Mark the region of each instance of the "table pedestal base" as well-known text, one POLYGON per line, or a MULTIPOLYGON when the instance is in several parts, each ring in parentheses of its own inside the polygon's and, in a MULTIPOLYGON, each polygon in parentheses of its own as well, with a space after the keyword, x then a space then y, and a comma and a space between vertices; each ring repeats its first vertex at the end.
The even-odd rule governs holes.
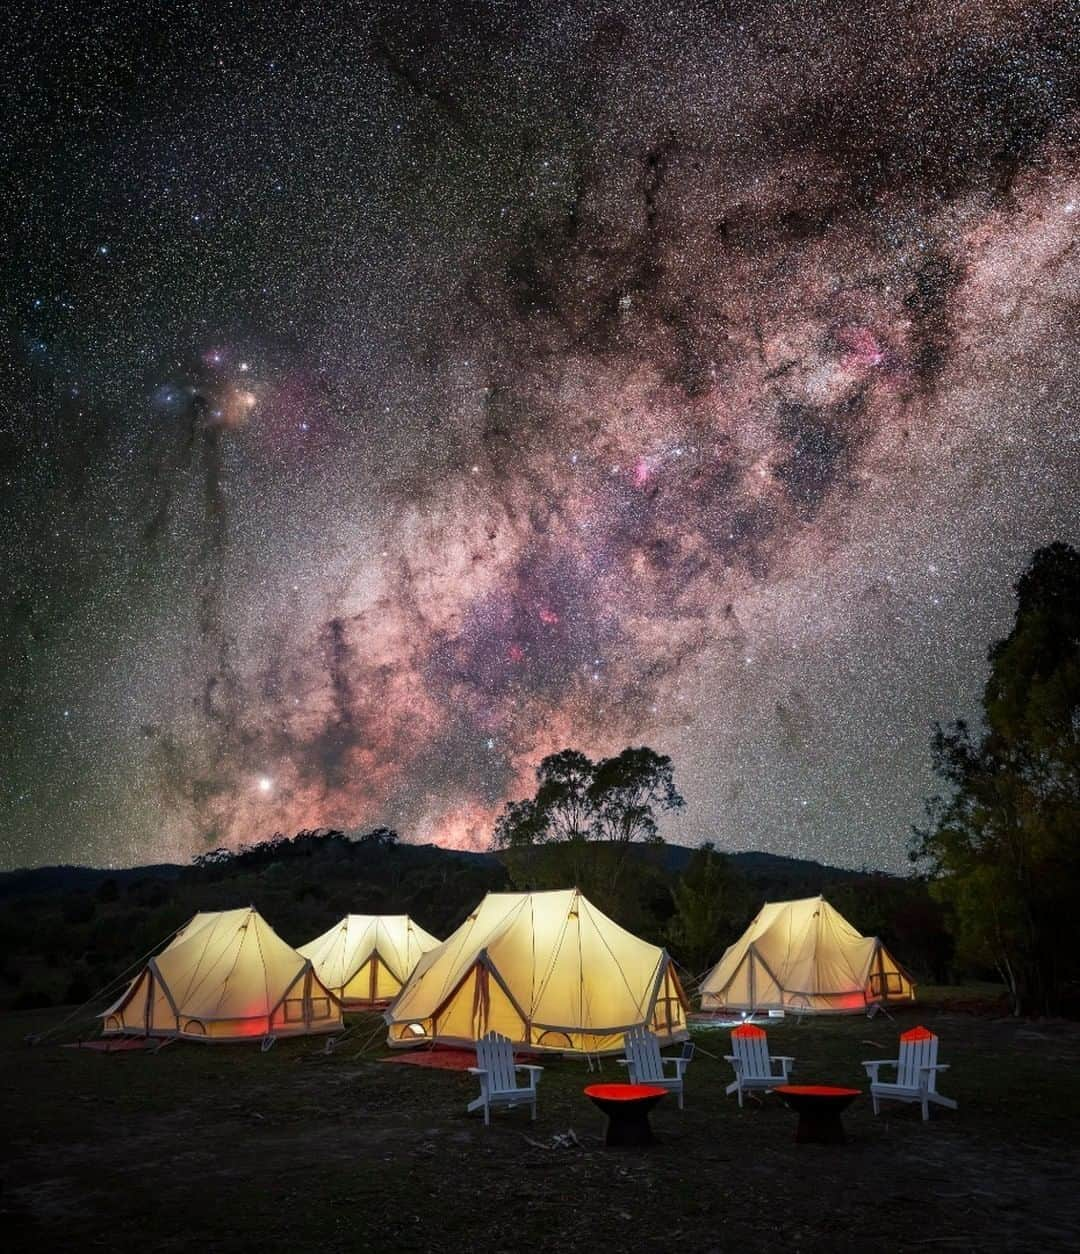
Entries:
POLYGON ((826 1111, 816 1112, 804 1111, 800 1113, 795 1139, 798 1144, 810 1143, 834 1145, 848 1143, 838 1111, 826 1111))
POLYGON ((774 1090, 798 1116, 796 1143, 834 1145, 845 1144, 847 1140, 841 1121, 841 1113, 860 1094, 859 1090, 823 1085, 782 1085, 774 1090))
POLYGON ((653 1144, 655 1140, 648 1117, 648 1109, 608 1109, 609 1118, 605 1144, 610 1147, 633 1146, 645 1146, 653 1144))

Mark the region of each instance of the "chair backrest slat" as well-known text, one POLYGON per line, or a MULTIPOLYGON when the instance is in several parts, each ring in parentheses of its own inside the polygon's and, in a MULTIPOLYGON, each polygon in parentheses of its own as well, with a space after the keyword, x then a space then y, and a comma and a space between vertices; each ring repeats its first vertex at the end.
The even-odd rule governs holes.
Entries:
POLYGON ((515 1087, 515 1075, 512 1045, 508 1038, 495 1032, 491 1032, 476 1041, 478 1067, 488 1072, 490 1086, 493 1090, 506 1091, 515 1087))
POLYGON ((767 1034, 761 1029, 749 1024, 744 1024, 732 1032, 731 1037, 734 1056, 740 1060, 744 1075, 765 1076, 770 1074, 770 1067, 767 1034))
POLYGON ((625 1045, 631 1073, 634 1082, 645 1083, 663 1079, 664 1073, 658 1038, 652 1033, 643 1029, 633 1029, 625 1035, 625 1045))
MULTIPOLYGON (((902 1034, 900 1038, 897 1074, 897 1082, 902 1088, 917 1088, 921 1084, 922 1067, 931 1067, 936 1064, 938 1049, 938 1037, 925 1028, 920 1026, 902 1034)), ((930 1071, 928 1079, 929 1091, 936 1091, 936 1072, 930 1071)))

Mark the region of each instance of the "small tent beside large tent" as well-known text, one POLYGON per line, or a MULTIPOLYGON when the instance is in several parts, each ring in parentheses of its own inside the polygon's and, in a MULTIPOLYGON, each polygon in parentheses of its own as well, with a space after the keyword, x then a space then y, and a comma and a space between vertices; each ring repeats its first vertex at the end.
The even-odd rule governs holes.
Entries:
POLYGON ((424 955, 387 1015, 389 1045, 400 1047, 422 1043, 470 1044, 494 1029, 516 1044, 531 1049, 597 1053, 618 1050, 628 1029, 646 1025, 664 1042, 686 1039, 686 1000, 668 953, 624 930, 590 903, 577 889, 530 893, 491 893, 444 943, 424 955))
POLYGON ((441 943, 406 915, 384 916, 348 915, 330 929, 306 945, 299 947, 298 952, 312 961, 316 973, 323 983, 341 1002, 346 1010, 385 1006, 396 997, 423 954, 441 943))
POLYGON ((784 1010, 799 1014, 863 1012, 872 1004, 914 999, 915 989, 910 976, 876 937, 864 937, 821 896, 766 904, 736 943, 730 946, 701 984, 702 1010, 760 1011, 784 1010))
POLYGON ((150 959, 121 996, 103 1015, 103 1033, 185 1038, 216 1042, 333 1031, 342 1027, 341 1007, 315 974, 312 963, 280 938, 253 907, 197 914, 156 957, 150 959))

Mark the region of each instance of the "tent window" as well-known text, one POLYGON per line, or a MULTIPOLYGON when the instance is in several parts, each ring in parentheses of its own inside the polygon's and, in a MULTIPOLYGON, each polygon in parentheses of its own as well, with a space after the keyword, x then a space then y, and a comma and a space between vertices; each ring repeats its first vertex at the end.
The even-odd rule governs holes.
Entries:
POLYGON ((320 1018, 328 1017, 330 1013, 330 1006, 328 998, 318 997, 311 998, 311 1009, 313 1017, 320 1018))
POLYGON ((413 1022, 406 1025, 405 1031, 412 1036, 418 1038, 427 1037, 427 1032, 422 1023, 413 1022))
POLYGON ((304 1016, 304 1003, 303 999, 287 999, 284 1003, 284 1016, 286 1022, 298 1022, 303 1020, 304 1016))
POLYGON ((678 997, 669 995, 657 998, 653 1021, 654 1026, 665 1031, 671 1031, 674 1025, 679 1022, 679 1014, 681 1007, 678 997))
POLYGON ((899 994, 903 992, 903 985, 899 973, 893 972, 879 973, 871 974, 870 985, 872 994, 877 995, 899 994))

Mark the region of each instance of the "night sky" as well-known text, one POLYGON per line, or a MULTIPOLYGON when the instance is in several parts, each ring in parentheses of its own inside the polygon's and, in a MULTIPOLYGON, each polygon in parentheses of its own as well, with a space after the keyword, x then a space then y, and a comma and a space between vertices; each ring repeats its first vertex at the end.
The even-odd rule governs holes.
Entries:
POLYGON ((4 352, 0 362, 2 649, 0 656, 0 862, 125 864, 174 858, 313 826, 395 825, 405 839, 484 848, 503 800, 530 793, 534 764, 566 745, 599 755, 642 742, 671 755, 687 805, 670 838, 899 869, 928 789, 932 722, 977 713, 988 644, 1010 627, 1013 581, 1038 545, 1079 539, 1080 3, 800 4, 48 4, 4 15, 4 352))

